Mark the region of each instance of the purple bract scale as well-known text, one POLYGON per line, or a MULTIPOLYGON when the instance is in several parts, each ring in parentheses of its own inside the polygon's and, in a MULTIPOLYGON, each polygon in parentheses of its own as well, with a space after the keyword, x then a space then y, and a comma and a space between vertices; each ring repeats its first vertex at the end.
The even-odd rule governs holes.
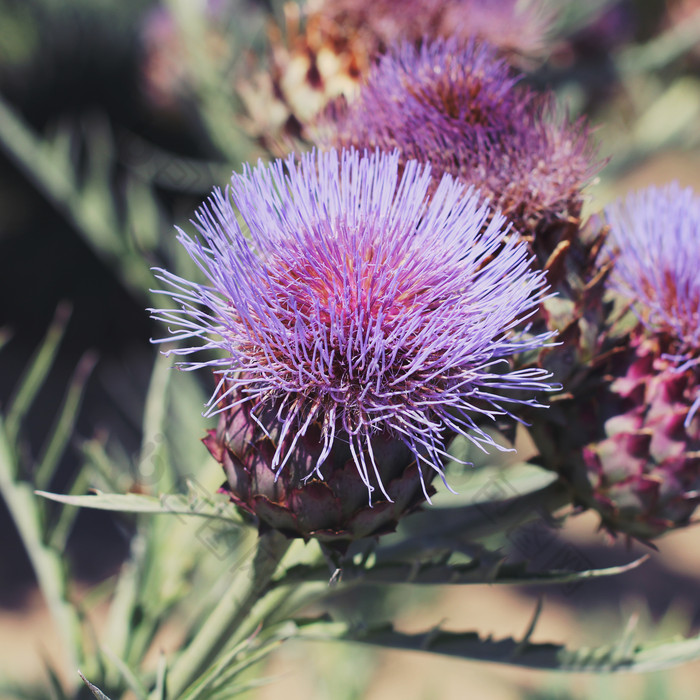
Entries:
POLYGON ((219 387, 208 408, 210 416, 247 401, 259 414, 274 408, 280 426, 272 468, 279 474, 298 442, 312 426, 321 433, 322 451, 306 478, 322 478, 323 465, 337 440, 349 445, 356 468, 371 494, 371 479, 383 489, 370 441, 381 435, 404 442, 420 465, 441 473, 447 438, 459 432, 484 449, 495 442, 480 425, 481 419, 510 416, 514 404, 538 405, 533 392, 551 389, 548 373, 538 368, 510 369, 511 355, 544 346, 552 334, 531 335, 517 330, 536 310, 547 291, 544 273, 533 271, 527 246, 515 236, 506 236, 503 215, 491 214, 473 192, 446 176, 433 192, 429 168, 410 161, 400 167, 398 154, 364 155, 354 151, 330 152, 280 160, 233 175, 227 192, 216 191, 196 215, 197 238, 180 231, 180 241, 208 279, 202 285, 158 268, 155 275, 172 289, 165 291, 181 308, 152 310, 154 318, 166 323, 176 340, 197 342, 171 352, 184 356, 204 349, 220 351, 216 358, 182 363, 185 370, 208 366, 220 375, 219 387))
POLYGON ((680 342, 682 351, 690 357, 700 353, 700 200, 690 188, 682 189, 676 182, 661 188, 652 187, 628 195, 625 201, 619 201, 607 207, 605 213, 611 228, 611 243, 616 249, 615 278, 618 289, 634 301, 634 308, 640 319, 650 330, 667 332, 680 342))

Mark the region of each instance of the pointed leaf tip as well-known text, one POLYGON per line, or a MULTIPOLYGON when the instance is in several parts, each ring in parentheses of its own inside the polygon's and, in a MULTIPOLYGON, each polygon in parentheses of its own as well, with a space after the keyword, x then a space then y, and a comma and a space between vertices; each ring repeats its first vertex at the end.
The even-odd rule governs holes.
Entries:
POLYGON ((87 680, 87 678, 81 673, 83 672, 78 671, 78 674, 89 689, 93 695, 98 700, 110 700, 110 698, 105 694, 96 686, 87 680))

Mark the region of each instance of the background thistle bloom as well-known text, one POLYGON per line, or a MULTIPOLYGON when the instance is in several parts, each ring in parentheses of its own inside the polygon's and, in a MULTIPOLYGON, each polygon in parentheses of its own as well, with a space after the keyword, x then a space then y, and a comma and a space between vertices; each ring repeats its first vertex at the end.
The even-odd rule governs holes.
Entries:
POLYGON ((296 3, 284 4, 285 30, 273 25, 269 29, 270 41, 269 64, 265 71, 257 71, 252 82, 248 71, 238 86, 250 117, 249 130, 269 148, 287 153, 284 143, 305 134, 305 128, 330 100, 342 95, 352 96, 376 59, 399 40, 418 45, 425 40, 455 36, 462 44, 473 38, 489 41, 500 52, 517 61, 520 54, 539 54, 545 45, 545 36, 552 23, 554 12, 539 1, 525 2, 518 0, 375 0, 311 0, 300 9, 296 3))
MULTIPOLYGON (((216 358, 184 364, 189 368, 212 366, 221 379, 209 413, 228 412, 230 422, 237 407, 245 405, 250 420, 277 438, 265 463, 271 479, 286 473, 287 462, 295 463, 294 485, 333 482, 334 449, 346 450, 365 489, 392 500, 383 482, 383 466, 374 449, 377 442, 395 441, 408 455, 406 465, 418 463, 418 475, 441 473, 446 438, 460 432, 481 447, 495 443, 479 424, 480 419, 511 415, 510 404, 536 405, 532 392, 548 388, 548 373, 539 369, 509 370, 508 359, 515 353, 540 347, 551 335, 512 334, 516 327, 534 313, 546 290, 544 275, 531 269, 527 246, 512 236, 504 240, 504 218, 496 213, 486 227, 487 208, 451 178, 444 178, 427 204, 431 180, 429 170, 412 161, 405 164, 399 180, 399 155, 330 152, 302 156, 299 166, 291 158, 234 174, 227 194, 216 191, 197 215, 198 240, 181 231, 181 242, 209 280, 201 285, 158 269, 157 276, 173 288, 169 293, 181 309, 153 311, 179 340, 197 339, 204 348, 224 351, 216 358), (315 430, 316 454, 299 468, 298 452, 315 430), (247 227, 247 236, 236 219, 236 209, 247 227), (526 393, 515 399, 511 389, 526 393)), ((186 355, 201 349, 193 346, 174 351, 186 355)))
MULTIPOLYGON (((687 524, 700 500, 700 418, 697 413, 700 379, 698 360, 700 356, 700 283, 697 272, 700 262, 700 199, 675 184, 662 188, 652 188, 628 195, 627 199, 607 207, 605 214, 610 226, 608 256, 614 265, 609 287, 630 304, 637 320, 611 349, 599 387, 577 405, 588 417, 588 439, 582 441, 582 461, 579 477, 574 479, 580 499, 600 512, 607 529, 648 540, 672 528, 687 524)), ((610 327, 610 340, 616 328, 610 327)))
POLYGON ((406 42, 384 56, 370 72, 355 101, 335 103, 318 122, 317 140, 324 145, 390 150, 398 147, 402 157, 431 163, 436 178, 447 173, 475 187, 508 217, 520 233, 540 238, 545 245, 540 257, 546 260, 564 233, 552 229, 566 229, 569 236, 576 230, 583 200, 581 189, 594 173, 587 128, 583 120, 572 124, 557 110, 552 94, 539 95, 518 84, 518 76, 490 45, 473 41, 465 45, 455 40, 426 41, 419 50, 406 42))
POLYGON ((663 188, 652 187, 629 195, 624 202, 619 202, 606 208, 606 216, 611 228, 611 245, 618 250, 614 277, 619 291, 630 299, 639 318, 653 332, 668 332, 689 356, 700 354, 700 200, 690 188, 682 189, 676 182, 663 188))
POLYGON ((502 49, 529 54, 537 53, 542 50, 553 13, 542 4, 534 1, 524 3, 517 0, 412 0, 400 3, 390 0, 359 1, 355 0, 321 0, 317 11, 329 21, 341 27, 348 33, 356 33, 363 38, 372 56, 399 40, 420 41, 426 34, 433 38, 454 36, 463 41, 473 37, 485 39, 502 49))

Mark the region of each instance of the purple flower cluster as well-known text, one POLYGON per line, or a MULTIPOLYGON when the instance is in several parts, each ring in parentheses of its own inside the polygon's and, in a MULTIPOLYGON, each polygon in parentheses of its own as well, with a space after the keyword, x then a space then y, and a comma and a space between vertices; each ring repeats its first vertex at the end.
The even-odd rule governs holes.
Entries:
POLYGON ((348 104, 340 102, 330 107, 317 124, 317 139, 323 145, 400 151, 403 162, 411 159, 430 164, 437 179, 445 173, 475 187, 508 217, 521 233, 533 233, 547 225, 579 217, 582 200, 581 190, 595 170, 586 125, 581 121, 572 124, 560 113, 551 94, 539 95, 519 84, 519 77, 492 46, 472 40, 465 45, 454 39, 425 42, 420 49, 406 42, 383 57, 370 73, 357 98, 348 104))
POLYGON ((185 356, 203 350, 216 351, 216 356, 183 363, 184 368, 212 367, 221 380, 207 412, 211 415, 246 402, 254 418, 273 408, 280 427, 272 467, 279 474, 308 429, 320 430, 322 450, 306 477, 322 477, 322 468, 337 440, 349 444, 353 462, 371 494, 373 480, 384 491, 372 447, 372 437, 383 434, 404 442, 419 463, 442 474, 446 439, 458 432, 483 449, 495 442, 480 424, 481 419, 510 416, 513 404, 538 405, 533 393, 551 388, 547 371, 536 368, 511 369, 509 359, 515 354, 544 346, 552 334, 529 335, 521 326, 536 310, 547 291, 544 273, 533 270, 527 246, 516 236, 505 236, 504 216, 490 211, 473 192, 447 176, 435 188, 428 168, 413 161, 401 162, 398 153, 361 156, 357 151, 331 151, 249 168, 234 176, 226 192, 216 191, 196 215, 197 238, 180 231, 180 241, 206 277, 206 284, 190 281, 158 268, 156 274, 180 309, 152 309, 153 317, 167 324, 175 339, 196 342, 170 352, 185 356))

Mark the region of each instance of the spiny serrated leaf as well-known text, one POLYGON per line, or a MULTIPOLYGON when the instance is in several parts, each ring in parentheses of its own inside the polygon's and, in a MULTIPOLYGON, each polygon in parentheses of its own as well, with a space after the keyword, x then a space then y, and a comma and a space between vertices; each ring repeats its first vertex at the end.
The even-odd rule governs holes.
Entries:
POLYGON ((435 628, 422 633, 409 634, 398 631, 390 624, 361 629, 319 618, 310 622, 300 621, 298 628, 299 637, 321 641, 339 640, 356 642, 389 648, 427 652, 470 660, 500 663, 522 667, 573 672, 645 672, 662 670, 700 658, 700 636, 662 642, 631 645, 626 637, 614 644, 568 650, 563 644, 529 642, 527 635, 521 640, 510 638, 495 640, 490 637, 482 637, 476 632, 453 632, 435 628))
POLYGON ((395 535, 388 535, 383 539, 377 552, 386 558, 407 560, 416 556, 424 558, 426 552, 454 551, 481 541, 495 533, 505 533, 520 525, 536 520, 549 518, 551 513, 570 503, 570 495, 567 487, 557 480, 542 489, 520 495, 514 493, 499 482, 492 486, 493 500, 483 500, 474 505, 451 508, 425 509, 404 519, 395 535))
POLYGON ((453 466, 452 471, 453 475, 448 471, 448 482, 457 494, 442 489, 432 500, 432 507, 436 509, 461 507, 475 505, 493 500, 495 494, 502 494, 502 498, 511 498, 538 491, 553 483, 557 478, 556 474, 539 466, 525 462, 509 465, 488 465, 475 469, 468 465, 453 466))

